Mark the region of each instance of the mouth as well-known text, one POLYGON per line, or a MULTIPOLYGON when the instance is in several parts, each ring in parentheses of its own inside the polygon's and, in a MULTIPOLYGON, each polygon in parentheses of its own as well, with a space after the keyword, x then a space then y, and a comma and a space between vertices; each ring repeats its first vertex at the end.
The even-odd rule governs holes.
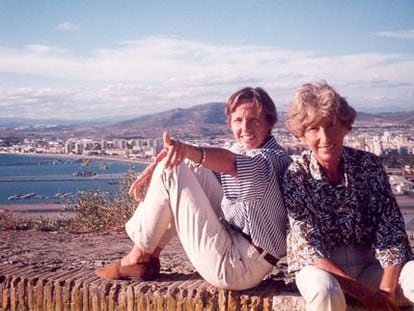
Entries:
POLYGON ((336 147, 336 144, 332 144, 328 145, 318 146, 319 149, 328 150, 330 150, 336 147))
POLYGON ((250 142, 254 140, 255 139, 255 135, 251 134, 247 135, 241 135, 240 138, 245 142, 250 142))

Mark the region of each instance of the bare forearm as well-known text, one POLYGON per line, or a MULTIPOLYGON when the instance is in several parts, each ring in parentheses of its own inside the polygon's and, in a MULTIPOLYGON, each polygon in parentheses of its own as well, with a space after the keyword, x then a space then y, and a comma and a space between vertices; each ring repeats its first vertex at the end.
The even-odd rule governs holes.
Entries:
POLYGON ((344 292, 355 298, 359 300, 363 300, 365 293, 367 289, 361 284, 356 281, 357 280, 340 268, 336 263, 329 259, 325 258, 313 265, 332 274, 337 279, 341 286, 344 292))
POLYGON ((236 176, 236 155, 227 149, 217 148, 207 148, 190 145, 171 138, 168 132, 163 133, 164 148, 166 153, 166 159, 164 164, 166 168, 171 168, 181 163, 186 158, 196 163, 202 164, 204 167, 218 172, 225 173, 236 176))
POLYGON ((401 271, 402 265, 394 265, 386 268, 384 270, 379 289, 383 291, 388 292, 393 298, 396 294, 396 292, 398 281, 399 276, 401 271))
POLYGON ((186 145, 185 157, 196 163, 200 163, 203 159, 202 165, 206 168, 213 170, 217 172, 229 174, 235 176, 236 174, 236 155, 230 151, 226 149, 221 148, 203 147, 198 147, 190 145, 186 145), (203 157, 203 148, 205 154, 203 157))

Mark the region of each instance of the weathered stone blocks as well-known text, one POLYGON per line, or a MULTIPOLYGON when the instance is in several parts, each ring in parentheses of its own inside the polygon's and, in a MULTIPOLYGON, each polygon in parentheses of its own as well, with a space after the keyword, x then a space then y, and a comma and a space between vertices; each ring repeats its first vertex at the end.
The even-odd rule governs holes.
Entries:
MULTIPOLYGON (((196 274, 169 274, 163 273, 156 281, 150 282, 126 281, 118 281, 110 282, 96 277, 93 270, 75 269, 66 269, 36 268, 6 264, 0 266, 0 294, 1 310, 7 311, 28 310, 85 311, 159 311, 163 310, 176 311, 196 311, 209 310, 234 311, 243 310, 248 311, 263 310, 268 311, 273 310, 284 311, 304 310, 303 300, 298 293, 291 290, 281 281, 267 280, 254 289, 239 292, 218 289, 205 282, 196 274)), ((351 306, 348 310, 357 310, 361 308, 351 306)))

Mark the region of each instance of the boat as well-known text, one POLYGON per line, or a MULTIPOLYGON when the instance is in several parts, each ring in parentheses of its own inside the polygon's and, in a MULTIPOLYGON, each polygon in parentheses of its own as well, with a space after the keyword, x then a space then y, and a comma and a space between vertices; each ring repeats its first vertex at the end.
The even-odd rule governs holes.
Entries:
POLYGON ((16 200, 20 199, 21 195, 11 195, 13 196, 9 196, 8 199, 9 200, 16 200))
POLYGON ((36 196, 38 194, 34 193, 26 193, 28 194, 21 195, 20 199, 30 199, 36 196))
POLYGON ((88 177, 98 175, 94 172, 90 171, 77 171, 72 174, 73 176, 77 176, 88 177))
POLYGON ((104 163, 104 165, 103 163, 100 167, 101 170, 108 170, 109 168, 109 166, 108 165, 104 163))

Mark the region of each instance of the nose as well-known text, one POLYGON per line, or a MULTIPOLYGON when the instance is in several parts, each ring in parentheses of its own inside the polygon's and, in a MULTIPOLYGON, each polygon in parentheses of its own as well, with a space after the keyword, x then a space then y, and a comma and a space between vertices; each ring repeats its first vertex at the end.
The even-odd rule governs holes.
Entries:
POLYGON ((249 128, 249 124, 248 120, 244 120, 246 119, 242 120, 241 124, 241 128, 244 130, 248 129, 249 128))
POLYGON ((331 131, 325 127, 321 126, 319 129, 319 131, 318 135, 320 140, 325 142, 329 142, 331 138, 331 131))

